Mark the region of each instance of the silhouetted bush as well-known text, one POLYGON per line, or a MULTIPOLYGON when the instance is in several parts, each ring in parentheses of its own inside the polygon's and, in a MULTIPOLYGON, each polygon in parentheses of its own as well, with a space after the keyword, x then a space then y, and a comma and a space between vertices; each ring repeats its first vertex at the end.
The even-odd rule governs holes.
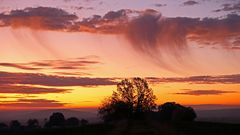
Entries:
POLYGON ((8 128, 7 124, 3 123, 0 123, 0 130, 4 130, 8 128))
POLYGON ((129 106, 129 105, 122 101, 118 101, 114 102, 113 101, 109 102, 109 100, 106 100, 102 108, 99 108, 99 114, 101 114, 102 118, 105 122, 113 121, 123 119, 128 119, 132 112, 129 106))
POLYGON ((57 113, 53 113, 50 117, 49 120, 45 125, 45 127, 63 127, 65 124, 65 118, 63 114, 58 112, 55 112, 57 113))
POLYGON ((112 96, 104 101, 102 105, 99 109, 99 114, 102 118, 106 122, 115 120, 133 118, 141 118, 145 112, 150 112, 154 109, 155 109, 156 104, 155 103, 156 97, 153 93, 152 89, 150 88, 149 87, 147 81, 143 79, 139 78, 134 78, 132 79, 125 79, 121 81, 121 82, 117 84, 117 90, 113 92, 112 96))
POLYGON ((39 123, 37 119, 29 119, 27 122, 27 128, 32 129, 40 128, 40 127, 39 123))
POLYGON ((9 126, 11 130, 19 130, 23 128, 21 124, 18 120, 14 120, 10 122, 10 126, 9 126))
POLYGON ((74 127, 79 126, 80 122, 78 118, 74 117, 70 117, 72 118, 68 118, 66 121, 66 126, 74 127))
POLYGON ((196 118, 196 114, 194 110, 190 107, 185 107, 179 104, 177 104, 174 102, 166 102, 168 103, 164 103, 164 104, 159 106, 158 110, 159 112, 161 122, 162 121, 192 121, 196 118))
POLYGON ((89 122, 85 119, 81 119, 80 123, 81 123, 82 126, 87 125, 89 122))

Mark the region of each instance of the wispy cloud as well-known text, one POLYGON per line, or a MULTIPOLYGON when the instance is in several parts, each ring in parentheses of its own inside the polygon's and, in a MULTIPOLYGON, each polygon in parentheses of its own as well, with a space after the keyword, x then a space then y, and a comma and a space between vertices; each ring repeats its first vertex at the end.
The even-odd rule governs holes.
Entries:
POLYGON ((182 4, 185 6, 190 6, 199 4, 199 2, 193 0, 189 0, 185 2, 182 4))
MULTIPOLYGON (((0 19, 4 24, 4 26, 8 26, 15 27, 10 22, 19 22, 14 19, 21 19, 30 23, 35 24, 34 20, 28 20, 28 17, 45 17, 47 27, 51 27, 42 30, 53 30, 64 29, 69 32, 84 32, 108 34, 124 34, 129 41, 134 45, 137 44, 139 50, 163 50, 167 47, 170 50, 175 50, 172 52, 179 52, 185 48, 188 43, 187 41, 193 41, 197 42, 201 45, 221 45, 222 47, 229 48, 233 47, 235 41, 239 41, 240 27, 240 16, 236 14, 229 15, 224 18, 207 18, 201 19, 197 18, 181 17, 170 18, 162 16, 159 12, 151 9, 139 11, 128 9, 123 9, 116 11, 110 11, 102 16, 96 15, 79 21, 75 19, 72 19, 74 15, 60 9, 45 7, 40 7, 36 8, 28 8, 21 10, 13 10, 8 14, 0 13, 0 19), (140 45, 136 43, 141 43, 140 45)), ((26 23, 20 23, 20 24, 16 26, 34 28, 26 23)), ((37 20, 38 24, 42 21, 37 20)))
MULTIPOLYGON (((32 73, 16 73, 4 72, 0 72, 0 84, 3 85, 14 85, 18 84, 23 85, 33 85, 52 86, 86 86, 84 87, 90 86, 109 85, 115 85, 116 83, 114 80, 114 78, 99 78, 79 77, 69 77, 63 76, 51 75, 32 73)), ((41 89, 43 91, 47 89, 41 89)), ((51 91, 51 89, 48 90, 51 91)), ((58 91, 58 89, 55 90, 58 91)))
POLYGON ((236 91, 222 90, 195 90, 187 89, 183 89, 184 92, 180 92, 176 93, 173 94, 186 95, 200 96, 205 95, 221 95, 231 93, 236 93, 236 91))
POLYGON ((1 13, 0 15, 0 19, 3 23, 3 26, 10 26, 13 28, 17 28, 26 27, 37 30, 65 30, 70 28, 68 27, 71 27, 74 20, 78 19, 78 17, 77 16, 73 14, 69 14, 69 13, 61 9, 49 7, 39 7, 35 8, 29 7, 22 10, 13 10, 8 13, 1 13))
POLYGON ((147 77, 146 79, 151 82, 154 83, 176 83, 174 82, 181 83, 186 83, 203 84, 239 84, 240 82, 240 74, 235 74, 231 75, 227 75, 211 76, 197 76, 183 77, 163 78, 147 77))
POLYGON ((11 67, 19 69, 28 70, 39 70, 42 68, 35 68, 28 66, 24 66, 24 64, 20 63, 0 63, 0 66, 5 67, 11 67))
MULTIPOLYGON (((116 11, 108 11, 104 16, 96 15, 81 20, 77 20, 75 15, 68 13, 61 9, 42 7, 36 8, 28 8, 21 10, 13 10, 8 14, 0 13, 0 19, 3 23, 3 26, 10 26, 14 28, 23 27, 34 29, 38 28, 42 30, 63 30, 67 32, 83 32, 122 35, 129 41, 131 46, 137 51, 143 54, 145 54, 153 58, 161 64, 161 66, 171 65, 163 59, 162 55, 169 55, 177 60, 181 60, 181 56, 188 51, 189 42, 197 42, 200 46, 217 47, 230 50, 239 50, 240 34, 240 16, 236 14, 231 14, 221 18, 203 18, 175 17, 171 18, 162 16, 159 12, 151 9, 139 11, 128 9, 123 9, 116 11), (34 19, 30 19, 31 17, 44 18, 43 21, 34 19), (20 23, 17 22, 21 19, 20 23)), ((62 69, 71 69, 75 67, 61 66, 55 68, 62 69)), ((195 3, 190 1, 189 3, 195 3)))
POLYGON ((230 4, 226 3, 228 4, 224 4, 223 3, 222 8, 215 10, 213 11, 215 12, 219 12, 223 11, 230 12, 235 12, 233 13, 237 12, 240 12, 240 1, 237 3, 230 4))
POLYGON ((163 4, 157 3, 158 4, 153 4, 157 7, 163 7, 167 6, 167 4, 163 4))
POLYGON ((73 31, 82 31, 94 33, 111 34, 119 34, 124 35, 134 49, 142 54, 147 55, 155 59, 162 67, 166 66, 167 69, 171 64, 164 60, 163 56, 166 55, 174 58, 177 60, 181 60, 181 56, 184 54, 188 54, 189 43, 194 42, 201 46, 210 47, 208 48, 215 47, 230 50, 238 50, 238 46, 240 31, 240 16, 236 14, 227 15, 226 17, 222 18, 207 18, 199 19, 201 18, 178 17, 169 18, 163 16, 157 11, 150 9, 143 11, 138 11, 126 9, 115 11, 111 11, 107 13, 103 16, 96 15, 92 17, 84 19, 84 20, 75 24, 80 26, 74 28, 73 31))
MULTIPOLYGON (((101 78, 79 77, 72 77, 66 76, 50 75, 34 73, 20 73, 4 72, 0 72, 0 83, 2 86, 7 85, 32 85, 53 86, 59 87, 64 86, 97 86, 114 85, 116 84, 118 79, 122 79, 120 78, 101 78)), ((204 84, 239 84, 240 82, 240 75, 238 74, 232 74, 234 75, 229 75, 207 76, 201 76, 179 77, 160 78, 156 77, 146 77, 147 80, 151 83, 183 83, 204 84)), ((61 91, 61 89, 56 89, 56 91, 61 91)), ((42 89, 43 91, 46 89, 42 89)), ((28 88, 31 89, 31 87, 28 88)), ((48 90, 51 91, 51 89, 48 90)))
POLYGON ((49 70, 54 70, 53 74, 64 75, 79 76, 79 75, 83 76, 88 75, 88 76, 92 74, 86 73, 84 73, 88 71, 85 71, 94 68, 96 64, 97 65, 102 64, 96 56, 93 57, 81 57, 72 59, 62 60, 48 60, 36 61, 25 63, 5 63, 7 62, 0 63, 0 67, 8 67, 15 68, 23 70, 32 71, 45 71, 51 69, 49 70))
POLYGON ((30 108, 28 107, 32 108, 36 107, 38 108, 45 107, 43 108, 48 107, 62 107, 66 104, 64 103, 62 103, 58 101, 53 100, 41 99, 19 99, 15 101, 0 101, 0 106, 3 107, 8 107, 25 108, 30 108))
POLYGON ((41 94, 58 93, 64 93, 70 91, 70 89, 56 88, 47 88, 32 86, 26 86, 10 85, 1 85, 0 88, 0 93, 10 94, 14 93, 12 94, 41 94))

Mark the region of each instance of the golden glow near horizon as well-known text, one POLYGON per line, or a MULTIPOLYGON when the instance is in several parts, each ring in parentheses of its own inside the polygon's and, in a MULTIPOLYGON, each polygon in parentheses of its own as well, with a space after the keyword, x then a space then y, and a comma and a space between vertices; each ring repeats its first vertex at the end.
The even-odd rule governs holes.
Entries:
MULTIPOLYGON (((49 1, 50 9, 46 3, 33 0, 28 1, 24 0, 16 1, 18 5, 10 1, 4 0, 0 4, 0 80, 0 109, 17 109, 62 108, 98 107, 103 99, 111 95, 116 86, 107 81, 121 78, 138 77, 143 77, 170 78, 170 80, 156 83, 149 83, 157 98, 157 104, 174 101, 183 104, 193 105, 206 104, 240 105, 240 82, 239 78, 240 74, 240 48, 239 50, 240 23, 236 22, 222 23, 223 21, 214 26, 205 22, 202 18, 207 17, 213 18, 214 21, 219 21, 219 16, 223 16, 228 19, 226 12, 211 12, 214 10, 220 8, 222 3, 209 2, 208 6, 206 6, 207 1, 204 1, 198 5, 180 6, 182 1, 162 1, 168 5, 161 8, 153 5, 160 4, 153 0, 145 1, 141 0, 138 4, 124 0, 116 4, 113 3, 117 1, 104 1, 104 5, 95 6, 99 3, 93 1, 86 4, 94 9, 77 10, 72 6, 77 4, 72 1, 67 3, 63 0, 55 3, 49 1), (27 7, 33 7, 26 11, 37 10, 46 12, 52 10, 64 15, 64 19, 54 18, 51 14, 39 17, 35 12, 27 14, 29 16, 20 15, 11 14, 10 10, 23 9, 27 7), (157 16, 160 12, 165 16, 158 20, 161 25, 156 27, 165 27, 158 31, 154 31, 155 28, 149 26, 148 21, 140 23, 142 17, 146 15, 154 15, 146 19, 157 16), (137 21, 125 20, 125 16, 117 18, 119 15, 118 9, 126 8, 126 4, 128 9, 132 9, 130 13, 140 14, 137 21), (116 18, 111 14, 99 20, 92 20, 86 23, 80 20, 97 13, 103 16, 106 13, 111 10, 116 12, 116 18), (75 26, 64 26, 67 24, 72 24, 72 21, 79 21, 75 26), (69 14, 63 13, 53 7, 59 7, 69 14), (109 11, 105 8, 108 4, 113 5, 109 11), (209 80, 204 82, 204 76, 210 76, 209 80), (196 9, 196 12, 189 14, 189 10, 196 9), (41 5, 42 8, 38 8, 32 5, 41 5), (170 21, 171 22, 161 24, 161 21, 170 21), (74 20, 74 14, 80 18, 74 20), (177 17, 184 17, 180 22, 177 17), (191 28, 183 30, 182 26, 191 28), (215 76, 217 81, 211 81, 215 76), (94 78, 104 80, 90 80, 94 78), (145 10, 147 9, 153 9, 157 11, 145 10), (227 74, 230 78, 224 78, 227 74), (67 84, 59 84, 60 81, 67 84), (97 83, 97 85, 91 84, 91 82, 97 83), (193 21, 197 21, 197 23, 190 23, 193 21), (234 30, 232 29, 231 25, 234 25, 234 30), (65 22, 68 18, 70 22, 65 22), (190 78, 196 76, 200 78, 190 78), (201 18, 200 20, 192 18, 201 18), (191 26, 196 24, 200 26, 191 26), (183 81, 173 79, 182 79, 183 81), (48 20, 47 23, 43 20, 48 20), (125 22, 130 21, 129 24, 125 22), (190 80, 183 80, 187 78, 190 80), (33 80, 26 80, 29 78, 33 80)), ((229 19, 240 19, 238 14, 229 19)), ((149 23, 153 25, 156 23, 149 23)))

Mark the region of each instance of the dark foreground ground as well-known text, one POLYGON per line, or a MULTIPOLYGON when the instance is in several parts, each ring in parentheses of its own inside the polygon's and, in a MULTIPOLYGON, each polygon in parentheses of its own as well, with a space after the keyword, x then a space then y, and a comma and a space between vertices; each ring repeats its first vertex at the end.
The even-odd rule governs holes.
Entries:
POLYGON ((0 135, 240 135, 240 124, 230 124, 216 123, 202 122, 198 122, 164 123, 159 124, 161 123, 155 121, 139 120, 133 120, 129 121, 123 121, 112 124, 96 124, 73 128, 62 128, 46 129, 42 129, 31 131, 23 131, 25 130, 17 131, 1 131, 0 135))

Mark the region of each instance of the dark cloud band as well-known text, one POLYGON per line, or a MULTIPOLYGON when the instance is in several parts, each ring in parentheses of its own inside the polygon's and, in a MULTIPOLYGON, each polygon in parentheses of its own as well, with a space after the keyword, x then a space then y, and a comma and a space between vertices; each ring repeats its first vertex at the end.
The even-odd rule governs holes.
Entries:
POLYGON ((62 107, 66 104, 64 103, 62 103, 58 101, 53 100, 41 99, 19 99, 15 101, 1 101, 0 103, 0 107, 6 107, 23 108, 36 108, 34 107, 38 108, 53 107, 62 107))
POLYGON ((145 78, 149 81, 153 83, 185 83, 202 84, 240 84, 240 74, 234 74, 232 75, 228 75, 210 76, 198 76, 184 77, 166 78, 159 78, 151 77, 145 78))
POLYGON ((33 85, 52 86, 85 86, 83 87, 92 86, 109 85, 113 85, 116 84, 116 83, 113 78, 98 78, 80 77, 71 77, 59 76, 42 74, 32 73, 16 73, 4 72, 0 72, 0 84, 3 85, 9 85, 22 84, 33 85))
POLYGON ((205 95, 221 95, 231 93, 236 93, 236 91, 219 90, 190 90, 186 89, 188 90, 184 90, 184 92, 180 92, 176 93, 173 94, 186 95, 200 96, 205 95))

